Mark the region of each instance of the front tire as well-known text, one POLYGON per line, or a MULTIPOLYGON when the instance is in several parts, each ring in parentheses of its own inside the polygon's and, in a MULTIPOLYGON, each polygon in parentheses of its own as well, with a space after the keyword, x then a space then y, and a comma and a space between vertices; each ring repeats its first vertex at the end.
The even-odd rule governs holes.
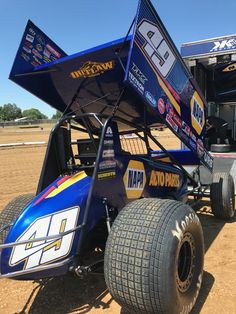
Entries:
POLYGON ((141 313, 189 313, 195 304, 200 289, 202 278, 204 253, 203 234, 199 220, 195 213, 188 205, 172 200, 150 199, 140 199, 128 204, 119 214, 113 225, 106 244, 104 270, 105 278, 109 291, 119 304, 130 312, 141 313))
MULTIPOLYGON (((14 222, 15 221, 26 206, 35 196, 34 194, 24 194, 26 195, 22 195, 18 196, 9 202, 0 214, 0 228, 2 228, 7 225, 14 222)), ((7 228, 0 233, 0 244, 3 244, 8 234, 10 229, 8 228, 7 228)))

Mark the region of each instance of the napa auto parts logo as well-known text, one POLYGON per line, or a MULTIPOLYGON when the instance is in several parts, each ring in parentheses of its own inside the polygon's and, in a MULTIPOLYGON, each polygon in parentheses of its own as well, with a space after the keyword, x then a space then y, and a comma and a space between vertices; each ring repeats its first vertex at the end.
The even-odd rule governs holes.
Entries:
POLYGON ((103 63, 88 61, 79 69, 70 73, 70 76, 74 79, 89 77, 92 77, 100 75, 107 71, 112 70, 114 67, 114 61, 102 62, 103 63))
POLYGON ((214 47, 209 51, 214 52, 226 50, 235 49, 236 47, 236 39, 233 38, 231 39, 219 41, 214 42, 214 47))
POLYGON ((146 178, 145 169, 143 163, 139 161, 134 160, 130 160, 128 166, 124 175, 123 180, 124 183, 127 196, 128 199, 138 198, 142 195, 146 182, 146 178))

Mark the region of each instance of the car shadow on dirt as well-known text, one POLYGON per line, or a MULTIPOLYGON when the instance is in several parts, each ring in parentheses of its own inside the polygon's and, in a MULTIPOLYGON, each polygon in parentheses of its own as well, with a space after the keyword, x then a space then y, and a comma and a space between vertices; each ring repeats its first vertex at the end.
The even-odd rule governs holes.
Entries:
MULTIPOLYGON (((103 310, 107 309, 111 307, 112 298, 107 290, 103 275, 91 275, 87 276, 82 280, 74 276, 67 276, 54 278, 38 286, 36 295, 33 301, 29 299, 24 308, 19 314, 28 313, 32 314, 45 313, 49 314, 54 313, 60 314, 71 313, 89 313, 90 311, 94 313, 96 309, 103 310)), ((205 239, 205 250, 207 251, 222 229, 227 222, 214 218, 209 208, 209 201, 200 201, 195 207, 202 225, 205 239)), ((195 306, 191 313, 192 314, 200 313, 203 306, 211 290, 214 283, 214 276, 208 272, 204 271, 202 286, 195 306)), ((126 313, 125 309, 121 309, 122 314, 126 313)), ((119 307, 117 307, 117 313, 120 312, 119 307)), ((234 218, 232 222, 236 221, 234 218)))
POLYGON ((38 284, 36 295, 33 299, 33 295, 30 296, 24 308, 19 314, 29 313, 32 314, 45 313, 50 314, 81 313, 81 314, 90 312, 92 310, 99 309, 101 310, 109 308, 112 298, 108 292, 103 275, 92 275, 86 276, 83 280, 71 275, 53 278, 38 284))

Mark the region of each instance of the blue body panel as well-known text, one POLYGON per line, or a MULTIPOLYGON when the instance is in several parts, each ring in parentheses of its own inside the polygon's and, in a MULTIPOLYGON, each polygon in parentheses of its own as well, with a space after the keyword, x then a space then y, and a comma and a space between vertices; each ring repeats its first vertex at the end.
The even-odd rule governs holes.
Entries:
MULTIPOLYGON (((47 198, 49 197, 42 198, 43 195, 47 195, 47 191, 52 190, 52 186, 56 188, 54 191, 60 187, 57 182, 61 180, 61 177, 59 178, 37 196, 24 210, 18 218, 11 229, 6 239, 5 243, 11 243, 16 241, 25 231, 31 225, 38 219, 64 210, 65 209, 72 208, 78 206, 80 209, 78 219, 75 224, 77 225, 81 224, 89 189, 91 182, 91 178, 87 176, 64 190, 53 197, 47 198)), ((9 264, 9 260, 12 253, 12 248, 7 248, 2 250, 1 257, 1 274, 17 271, 24 269, 25 261, 18 263, 12 267, 9 264)), ((75 234, 72 248, 67 256, 67 258, 74 255, 79 235, 79 231, 75 233, 75 234)), ((37 273, 34 273, 32 278, 37 278, 37 273)), ((90 227, 95 223, 92 220, 90 227)), ((46 237, 48 234, 48 229, 45 235, 46 237)), ((40 238, 37 234, 35 238, 40 238)), ((42 273, 38 276, 42 278, 42 273)), ((39 261, 38 266, 42 265, 39 261)), ((58 271, 56 268, 55 270, 56 274, 58 271)))
MULTIPOLYGON (((155 197, 164 198, 168 195, 180 201, 186 197, 187 187, 187 179, 181 170, 169 163, 152 161, 145 156, 139 155, 125 155, 120 153, 116 127, 111 124, 107 124, 113 132, 105 135, 104 142, 100 156, 97 161, 97 170, 94 174, 94 181, 92 185, 92 177, 81 173, 77 173, 67 178, 60 177, 39 194, 24 210, 11 229, 4 243, 20 242, 24 240, 32 240, 45 236, 54 235, 60 232, 50 232, 54 225, 61 231, 68 231, 67 226, 69 217, 65 217, 64 230, 60 230, 64 219, 59 222, 54 218, 68 211, 72 212, 79 208, 78 215, 73 226, 84 225, 83 229, 84 235, 83 240, 86 244, 88 235, 99 222, 106 217, 103 199, 106 198, 109 206, 120 210, 128 203, 141 197, 155 197), (85 217, 87 200, 90 193, 92 197, 87 216, 85 217), (114 156, 109 158, 103 152, 114 150, 114 156), (113 141, 113 145, 105 144, 109 141, 113 141), (76 178, 81 175, 80 180, 76 178), (68 185, 71 179, 72 183, 68 185)), ((28 244, 24 244, 2 250, 1 257, 1 275, 27 269, 33 271, 34 267, 57 262, 72 258, 66 265, 48 270, 34 272, 18 277, 22 279, 33 279, 62 274, 67 272, 77 251, 82 231, 77 230, 67 244, 68 250, 65 254, 59 257, 53 255, 60 251, 62 244, 55 239, 28 244), (50 260, 44 263, 44 257, 51 250, 50 260)), ((62 240, 67 236, 62 236, 62 240)))

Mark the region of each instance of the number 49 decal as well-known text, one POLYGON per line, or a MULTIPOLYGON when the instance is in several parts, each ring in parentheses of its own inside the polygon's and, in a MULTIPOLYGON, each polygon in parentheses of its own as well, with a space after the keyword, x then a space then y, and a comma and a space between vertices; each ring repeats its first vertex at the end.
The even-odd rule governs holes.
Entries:
MULTIPOLYGON (((10 266, 14 266, 21 262, 25 262, 24 269, 28 269, 47 263, 52 262, 63 257, 67 256, 70 252, 73 242, 74 236, 74 232, 67 234, 60 238, 36 242, 30 242, 26 244, 15 246, 12 251, 9 263, 10 266)), ((41 217, 35 220, 15 242, 18 242, 37 239, 43 237, 51 236, 68 231, 76 227, 80 209, 78 207, 74 207, 49 215, 41 217)))
POLYGON ((141 22, 138 27, 138 31, 145 41, 143 48, 148 56, 154 67, 161 73, 163 77, 167 76, 175 63, 176 59, 171 49, 162 35, 160 31, 157 26, 149 21, 144 19, 141 22))

